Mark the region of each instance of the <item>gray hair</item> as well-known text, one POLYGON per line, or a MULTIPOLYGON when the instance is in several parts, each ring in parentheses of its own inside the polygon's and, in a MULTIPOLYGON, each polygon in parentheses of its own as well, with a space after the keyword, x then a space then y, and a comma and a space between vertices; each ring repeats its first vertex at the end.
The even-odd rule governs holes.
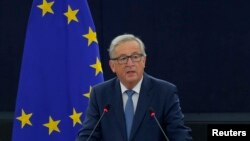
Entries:
POLYGON ((122 34, 124 35, 120 35, 113 39, 111 43, 109 50, 108 48, 110 58, 114 58, 115 57, 113 53, 115 48, 120 44, 128 41, 134 41, 138 42, 138 43, 143 55, 146 56, 144 43, 137 37, 132 34, 122 34))

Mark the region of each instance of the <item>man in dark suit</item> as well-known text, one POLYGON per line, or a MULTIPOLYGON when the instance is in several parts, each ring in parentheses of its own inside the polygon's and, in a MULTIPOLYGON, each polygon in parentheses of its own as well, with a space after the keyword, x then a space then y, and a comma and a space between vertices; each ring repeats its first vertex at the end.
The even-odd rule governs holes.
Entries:
POLYGON ((77 141, 86 141, 89 137, 94 128, 101 116, 104 108, 107 104, 111 105, 110 111, 105 114, 96 129, 93 133, 90 139, 92 141, 161 141, 166 140, 158 125, 157 124, 155 119, 150 116, 150 109, 154 108, 154 112, 160 124, 170 141, 190 141, 192 140, 190 128, 184 126, 183 117, 184 119, 180 106, 176 86, 168 82, 153 77, 145 73, 144 71, 146 60, 146 55, 143 42, 138 38, 130 34, 126 34, 116 37, 111 44, 109 50, 110 59, 109 64, 112 71, 116 73, 117 77, 95 86, 92 90, 85 120, 83 124, 83 128, 78 132, 77 141))

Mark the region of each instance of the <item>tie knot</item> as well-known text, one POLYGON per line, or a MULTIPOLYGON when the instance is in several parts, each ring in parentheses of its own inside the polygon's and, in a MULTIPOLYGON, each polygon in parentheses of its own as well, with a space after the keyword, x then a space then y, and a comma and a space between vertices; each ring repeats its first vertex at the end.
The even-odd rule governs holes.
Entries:
POLYGON ((130 96, 130 99, 135 92, 132 90, 127 90, 126 92, 129 98, 130 96))

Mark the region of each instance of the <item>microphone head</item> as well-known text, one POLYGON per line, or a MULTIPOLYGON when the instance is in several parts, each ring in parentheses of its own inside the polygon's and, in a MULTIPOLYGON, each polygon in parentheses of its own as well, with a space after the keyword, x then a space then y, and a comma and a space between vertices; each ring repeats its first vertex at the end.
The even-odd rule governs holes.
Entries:
POLYGON ((111 105, 110 104, 106 104, 104 107, 103 111, 106 113, 109 112, 109 111, 111 107, 111 105))
POLYGON ((149 111, 150 117, 154 118, 155 116, 155 112, 153 108, 151 107, 150 106, 149 111))

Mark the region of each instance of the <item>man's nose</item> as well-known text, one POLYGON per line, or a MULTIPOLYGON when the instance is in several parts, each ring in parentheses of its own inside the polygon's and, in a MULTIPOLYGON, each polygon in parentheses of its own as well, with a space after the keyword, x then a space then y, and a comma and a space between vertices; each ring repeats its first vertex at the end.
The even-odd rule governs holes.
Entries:
POLYGON ((127 65, 133 65, 134 63, 130 57, 128 59, 127 65))

